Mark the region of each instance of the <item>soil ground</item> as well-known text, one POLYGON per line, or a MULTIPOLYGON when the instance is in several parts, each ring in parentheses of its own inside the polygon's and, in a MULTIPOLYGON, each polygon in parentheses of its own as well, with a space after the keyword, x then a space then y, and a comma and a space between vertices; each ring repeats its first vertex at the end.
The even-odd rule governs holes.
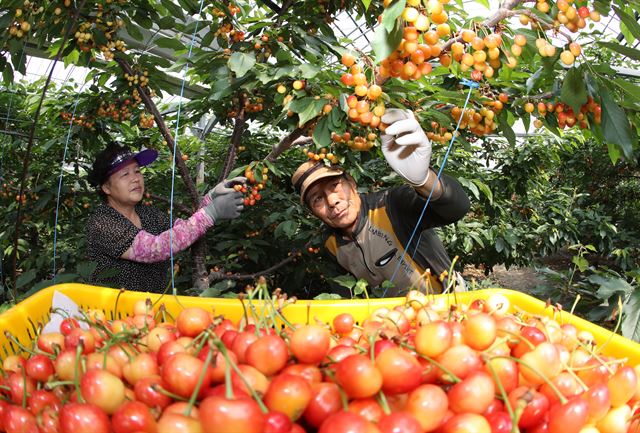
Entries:
MULTIPOLYGON (((482 269, 470 267, 466 268, 463 274, 465 279, 470 282, 474 279, 478 282, 483 282, 483 286, 489 284, 494 287, 498 287, 527 292, 539 285, 545 282, 544 274, 534 267, 517 267, 513 266, 508 269, 503 265, 496 265, 488 275, 485 275, 482 269)), ((541 267, 548 267, 552 269, 560 271, 569 269, 571 265, 571 254, 566 251, 560 251, 552 256, 539 259, 541 267)))

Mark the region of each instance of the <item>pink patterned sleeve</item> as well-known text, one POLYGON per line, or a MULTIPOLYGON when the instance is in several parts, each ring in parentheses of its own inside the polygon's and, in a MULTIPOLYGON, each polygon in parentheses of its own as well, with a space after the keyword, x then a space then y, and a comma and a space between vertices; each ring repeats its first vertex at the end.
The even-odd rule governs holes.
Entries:
POLYGON ((209 227, 213 226, 214 222, 206 213, 202 208, 186 220, 178 219, 174 222, 173 228, 158 235, 153 235, 143 230, 137 234, 131 246, 131 253, 129 259, 136 262, 150 263, 163 261, 169 258, 171 253, 170 242, 172 241, 174 254, 187 248, 206 232, 209 227))

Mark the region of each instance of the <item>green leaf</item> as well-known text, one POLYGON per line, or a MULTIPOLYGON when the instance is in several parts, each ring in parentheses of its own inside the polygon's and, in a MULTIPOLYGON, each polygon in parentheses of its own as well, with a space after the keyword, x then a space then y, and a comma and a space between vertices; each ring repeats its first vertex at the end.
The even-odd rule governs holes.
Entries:
POLYGON ((315 300, 338 300, 343 298, 338 294, 334 293, 322 293, 312 298, 315 300))
POLYGON ((512 128, 509 124, 507 120, 506 112, 504 110, 498 117, 499 124, 500 130, 509 143, 514 147, 516 143, 516 137, 515 133, 512 128))
POLYGON ((308 98, 312 100, 302 111, 298 112, 299 118, 298 126, 302 126, 312 119, 318 116, 321 112, 322 108, 327 101, 324 99, 318 99, 308 98))
POLYGON ((365 293, 368 286, 368 282, 366 280, 362 279, 358 279, 353 289, 353 295, 357 296, 362 294, 365 293))
POLYGON ((299 227, 299 222, 291 220, 281 222, 274 231, 274 237, 278 238, 279 237, 283 236, 289 239, 293 238, 299 227))
POLYGON ((201 297, 220 297, 222 293, 236 286, 232 280, 222 280, 211 286, 203 290, 199 295, 201 297))
POLYGON ((13 69, 10 63, 7 62, 3 70, 3 82, 7 85, 13 82, 14 75, 13 73, 13 69))
POLYGON ((618 43, 606 42, 600 42, 599 40, 598 44, 613 51, 615 51, 634 60, 640 61, 640 50, 635 49, 618 43))
POLYGON ((394 2, 387 8, 385 10, 382 15, 381 25, 384 27, 387 32, 391 32, 396 25, 397 19, 403 12, 405 8, 406 4, 406 0, 399 0, 394 2))
POLYGON ((596 292, 596 294, 599 299, 606 300, 610 299, 615 294, 621 292, 626 296, 630 294, 634 291, 634 287, 629 284, 626 280, 616 277, 606 277, 599 275, 591 275, 586 279, 593 285, 599 286, 596 292))
MULTIPOLYGON (((613 5, 613 9, 618 16, 622 22, 636 39, 640 39, 640 25, 637 20, 627 13, 615 5, 613 5)), ((628 43, 633 43, 635 40, 629 40, 628 43)))
POLYGON ((33 281, 36 275, 36 269, 31 269, 19 276, 16 280, 16 289, 19 289, 23 287, 33 281))
POLYGON ((315 77, 320 71, 320 67, 316 65, 314 65, 310 63, 305 63, 300 66, 300 70, 302 77, 303 78, 307 79, 311 79, 315 77))
POLYGON ((626 80, 618 78, 614 78, 612 81, 624 91, 626 97, 630 97, 636 100, 636 101, 640 101, 640 86, 626 80))
POLYGON ((606 141, 620 146, 623 152, 626 157, 631 157, 633 150, 633 146, 634 140, 632 131, 627 117, 625 113, 607 92, 603 92, 601 95, 602 119, 601 126, 606 141))
POLYGON ((128 22, 126 26, 126 30, 127 32, 130 36, 138 41, 143 41, 144 38, 137 24, 132 22, 128 22))
POLYGON ((159 37, 154 41, 157 46, 163 48, 169 48, 175 50, 185 50, 186 46, 181 42, 178 39, 166 37, 159 37))
POLYGON ((640 290, 635 290, 624 304, 622 309, 623 319, 621 330, 623 336, 634 341, 640 341, 640 290))
POLYGON ((485 7, 487 9, 491 9, 490 5, 488 0, 477 0, 477 3, 479 3, 485 7))
POLYGON ((71 64, 75 64, 78 62, 80 53, 79 50, 73 49, 68 55, 64 57, 64 63, 65 67, 66 67, 71 64))
POLYGON ((331 141, 331 132, 329 128, 329 120, 328 116, 322 116, 314 129, 313 135, 313 139, 316 144, 321 147, 325 147, 330 145, 331 141))
POLYGON ((402 39, 403 33, 402 27, 397 20, 396 24, 392 31, 388 32, 384 26, 378 26, 374 35, 372 45, 378 63, 389 56, 399 45, 402 39))
POLYGON ((239 78, 245 75, 252 68, 253 68, 256 62, 255 56, 253 52, 247 53, 239 52, 235 51, 230 57, 228 62, 228 66, 231 71, 235 72, 237 77, 239 78))
POLYGON ((90 280, 91 277, 97 266, 97 262, 93 262, 89 261, 90 262, 79 262, 77 266, 76 267, 76 272, 85 280, 90 280))
POLYGON ((490 204, 493 204, 493 195, 491 190, 489 186, 481 181, 480 179, 472 179, 472 181, 487 198, 488 199, 490 204))
POLYGON ((539 69, 526 80, 526 93, 529 94, 537 84, 545 68, 541 67, 539 69))
POLYGON ((346 288, 350 290, 354 287, 356 283, 356 280, 352 275, 348 274, 344 274, 346 275, 341 275, 332 279, 335 282, 341 286, 346 288))
POLYGON ((572 259, 572 263, 574 263, 580 271, 580 272, 584 272, 589 266, 589 264, 587 260, 583 257, 579 256, 573 256, 572 259))
POLYGON ((370 6, 371 0, 362 0, 362 2, 365 8, 365 10, 368 10, 369 6, 370 6))
POLYGON ((587 102, 587 93, 585 83, 579 68, 573 67, 567 71, 561 90, 561 100, 570 106, 576 114, 580 112, 581 106, 587 102))
POLYGON ((607 143, 608 154, 613 165, 615 165, 620 159, 622 155, 620 148, 616 145, 611 143, 607 143))

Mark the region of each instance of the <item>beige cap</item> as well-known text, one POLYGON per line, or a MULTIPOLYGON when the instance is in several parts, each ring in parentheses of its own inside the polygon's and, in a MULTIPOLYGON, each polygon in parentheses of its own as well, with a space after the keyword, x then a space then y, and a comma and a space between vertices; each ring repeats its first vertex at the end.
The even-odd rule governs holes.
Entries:
POLYGON ((292 183, 295 189, 300 195, 300 200, 302 204, 306 204, 304 199, 306 192, 311 185, 321 179, 331 177, 342 175, 344 172, 344 168, 337 166, 327 166, 323 161, 307 161, 299 166, 292 176, 292 183))

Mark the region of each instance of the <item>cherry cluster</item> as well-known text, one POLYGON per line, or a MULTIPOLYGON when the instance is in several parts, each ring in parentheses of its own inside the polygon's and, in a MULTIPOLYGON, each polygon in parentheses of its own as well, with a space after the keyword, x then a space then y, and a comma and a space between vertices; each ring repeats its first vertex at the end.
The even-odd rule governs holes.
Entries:
MULTIPOLYGON (((562 102, 547 102, 549 103, 539 102, 535 105, 531 102, 525 103, 524 108, 525 112, 532 113, 537 109, 538 117, 546 118, 548 120, 551 116, 555 116, 557 125, 560 129, 571 128, 577 125, 582 129, 589 128, 590 119, 596 124, 601 124, 602 107, 589 95, 587 102, 581 106, 580 110, 576 115, 573 108, 562 102)), ((543 123, 541 119, 536 119, 533 124, 538 128, 542 127, 543 123)))
POLYGON ((253 165, 250 165, 245 168, 244 177, 246 177, 249 185, 234 185, 234 189, 244 194, 244 206, 255 206, 262 198, 261 192, 265 187, 268 180, 268 175, 269 169, 265 166, 258 170, 261 174, 260 180, 256 180, 256 176, 253 165))

